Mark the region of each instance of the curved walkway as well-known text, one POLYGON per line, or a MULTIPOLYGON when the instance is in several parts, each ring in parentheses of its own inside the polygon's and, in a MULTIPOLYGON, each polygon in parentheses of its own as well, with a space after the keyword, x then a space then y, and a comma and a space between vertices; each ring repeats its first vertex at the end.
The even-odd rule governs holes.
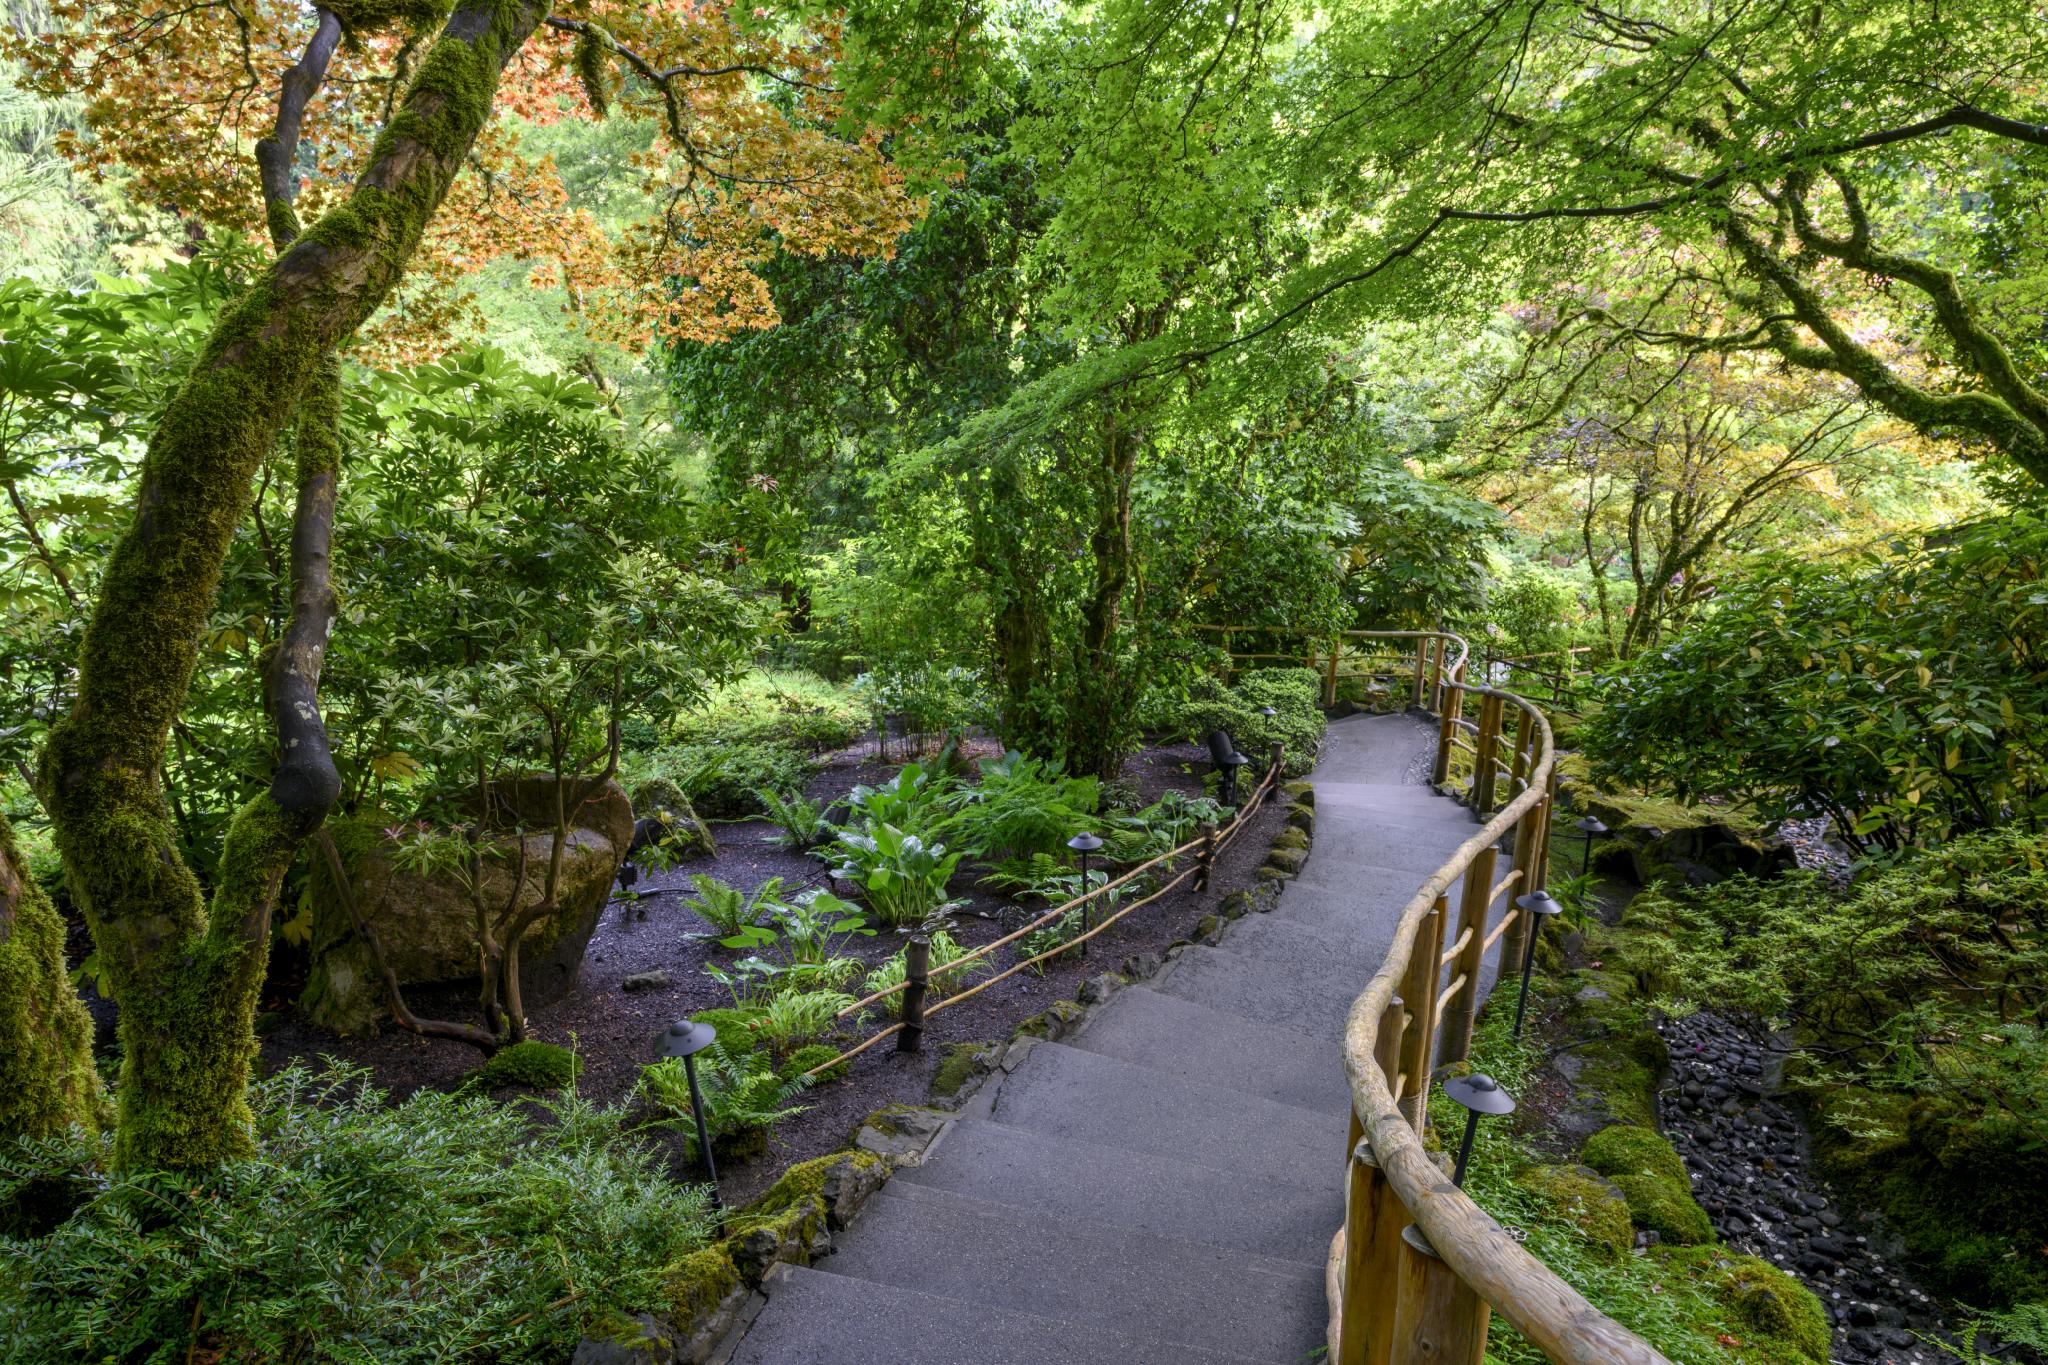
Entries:
POLYGON ((1288 885, 1271 914, 1235 920, 1218 947, 1185 947, 1158 975, 1099 1006, 1078 1036, 1037 1045, 1013 1073, 975 1095, 917 1168, 899 1171, 819 1267, 781 1272, 768 1284, 769 1301, 732 1358, 736 1365, 1206 1365, 1215 1361, 1297 1365, 1322 1343, 1327 1314, 1322 1273, 1332 1232, 1341 1223, 1348 1097, 1338 1043, 1348 1006, 1382 960, 1401 907, 1474 829, 1469 812, 1425 786, 1435 728, 1411 716, 1360 716, 1333 723, 1315 774, 1317 834, 1302 876, 1288 885))

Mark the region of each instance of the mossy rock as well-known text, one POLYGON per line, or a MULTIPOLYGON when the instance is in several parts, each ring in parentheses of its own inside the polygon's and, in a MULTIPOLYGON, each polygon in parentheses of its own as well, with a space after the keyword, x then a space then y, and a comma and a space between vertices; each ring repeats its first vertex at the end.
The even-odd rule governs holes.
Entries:
POLYGON ((1019 1024, 1012 1034, 1013 1038, 1028 1036, 1051 1040, 1061 1036, 1085 1018, 1086 1010, 1075 1001, 1058 1001, 1041 1014, 1032 1017, 1019 1024))
POLYGON ((1238 919, 1250 913, 1255 909, 1255 898, 1249 890, 1239 890, 1226 895, 1219 904, 1219 911, 1226 919, 1238 919))
POLYGON ((1276 845, 1268 854, 1266 865, 1277 868, 1291 875, 1299 874, 1307 861, 1308 853, 1306 849, 1282 847, 1276 845))
POLYGON ((1832 1332, 1822 1305, 1815 1295, 1792 1276, 1761 1259, 1715 1247, 1658 1248, 1657 1256, 1670 1271, 1705 1286, 1726 1312, 1726 1322, 1716 1325, 1738 1339, 1741 1359, 1772 1365, 1824 1365, 1830 1358, 1832 1332))
MULTIPOLYGON (((477 968, 474 900, 464 878, 453 870, 419 872, 400 864, 394 846, 373 821, 354 819, 329 822, 357 908, 365 921, 376 925, 383 959, 402 986, 473 981, 477 968)), ((562 999, 578 981, 586 946, 608 901, 635 832, 632 808, 618 785, 607 781, 570 816, 554 910, 537 918, 521 937, 520 984, 528 1010, 562 999)), ((307 986, 298 1001, 301 1012, 319 1026, 344 1035, 370 1034, 389 1013, 387 990, 325 860, 315 858, 310 873, 313 919, 307 986)), ((480 892, 490 905, 538 905, 545 881, 531 870, 548 867, 553 853, 553 778, 519 778, 493 784, 492 855, 486 859, 480 892), (528 875, 523 889, 513 886, 522 838, 528 875), (501 828, 519 823, 524 835, 501 828)))
POLYGON ((1575 1226, 1593 1245, 1618 1256, 1633 1249, 1634 1231, 1629 1205, 1621 1189, 1587 1166, 1534 1166, 1515 1175, 1516 1183, 1549 1205, 1560 1216, 1575 1226))
POLYGON ((656 776, 642 781, 632 789, 631 804, 636 821, 635 845, 642 843, 641 830, 646 821, 657 821, 663 829, 645 826, 658 837, 644 842, 657 842, 674 857, 715 856, 717 850, 715 837, 709 826, 701 819, 687 796, 677 784, 666 777, 656 776))
POLYGON ((726 1243, 722 1242, 688 1254, 670 1265, 662 1275, 663 1293, 670 1321, 681 1335, 687 1335, 700 1323, 716 1315, 735 1294, 744 1292, 746 1285, 726 1243))
POLYGON ((466 1076, 461 1087, 463 1091, 491 1091, 502 1087, 517 1086, 537 1090, 558 1090, 570 1084, 581 1073, 582 1061, 569 1049, 537 1040, 525 1040, 500 1050, 466 1076))
POLYGON ((1278 883, 1292 880, 1295 874, 1278 867, 1270 865, 1263 865, 1254 871, 1254 883, 1278 883))
POLYGON ((1282 830, 1274 839, 1272 845, 1273 849, 1296 850, 1307 850, 1310 846, 1310 839, 1307 833, 1301 829, 1290 827, 1282 830))
POLYGON ((1610 1179, 1625 1197, 1634 1223, 1657 1233, 1663 1242, 1680 1245, 1708 1244, 1716 1240, 1710 1219, 1693 1197, 1686 1168, 1667 1140, 1649 1128, 1617 1123, 1588 1138, 1580 1155, 1585 1165, 1610 1179))
POLYGON ((982 1042, 946 1044, 942 1059, 930 1083, 929 1092, 935 1098, 953 1098, 976 1077, 986 1073, 998 1052, 999 1044, 982 1042))
POLYGON ((1285 781, 1280 788, 1280 795, 1289 802, 1313 808, 1315 801, 1315 790, 1313 782, 1301 780, 1285 781))
POLYGON ((1303 803, 1295 803, 1287 808, 1287 827, 1312 835, 1315 818, 1315 812, 1313 806, 1303 803))

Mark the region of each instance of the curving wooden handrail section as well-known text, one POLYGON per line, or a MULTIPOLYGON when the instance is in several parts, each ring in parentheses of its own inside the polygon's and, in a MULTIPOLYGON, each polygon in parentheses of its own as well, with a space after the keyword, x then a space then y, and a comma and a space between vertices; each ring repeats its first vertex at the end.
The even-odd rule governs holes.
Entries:
POLYGON ((1351 1008, 1344 1043, 1353 1114, 1345 1222, 1332 1247, 1330 1359, 1340 1365, 1481 1365, 1490 1314, 1497 1311, 1557 1365, 1670 1365, 1656 1349, 1598 1311, 1460 1191, 1425 1151, 1421 1137, 1432 1070, 1466 1060, 1485 948, 1500 939, 1503 964, 1521 962, 1532 918, 1509 906, 1498 925, 1487 929, 1494 901, 1505 891, 1543 887, 1555 758, 1551 725, 1539 707, 1513 693, 1463 682, 1467 644, 1452 633, 1388 632, 1389 638, 1424 640, 1415 653, 1414 696, 1434 701, 1440 724, 1435 780, 1446 782, 1458 749, 1470 748, 1474 765, 1466 796, 1482 818, 1502 793, 1506 801, 1416 892, 1403 911, 1386 958, 1351 1008), (1514 869, 1496 881, 1499 843, 1512 832, 1514 869), (1450 889, 1464 879, 1457 933, 1447 927, 1450 889), (1459 714, 1467 697, 1479 700, 1479 722, 1469 729, 1459 714))

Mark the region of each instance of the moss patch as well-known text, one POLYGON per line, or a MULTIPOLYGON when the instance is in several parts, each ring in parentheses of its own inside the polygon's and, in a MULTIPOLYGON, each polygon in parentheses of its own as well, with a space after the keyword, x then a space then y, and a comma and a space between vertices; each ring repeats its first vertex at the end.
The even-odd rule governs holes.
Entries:
POLYGON ((996 1045, 989 1043, 957 1043, 947 1045, 942 1059, 931 1082, 929 1092, 933 1097, 948 1098, 957 1095, 966 1084, 980 1072, 996 1045))
POLYGON ((687 1333, 696 1323, 712 1314, 744 1281, 733 1259, 728 1242, 722 1242, 689 1254, 668 1267, 661 1278, 669 1319, 681 1333, 687 1333))
POLYGON ((1681 1246, 1714 1242, 1711 1221, 1692 1196, 1684 1164, 1667 1140, 1649 1128, 1617 1123, 1588 1138, 1580 1156, 1586 1165, 1614 1182, 1626 1199, 1632 1219, 1639 1226, 1658 1233, 1663 1241, 1681 1246))
POLYGON ((1272 848, 1284 850, 1306 850, 1310 845, 1310 839, 1306 832, 1298 828, 1290 827, 1285 829, 1273 840, 1272 848))
POLYGON ((92 1058, 93 1026, 64 969, 64 924, 40 886, 27 876, 6 817, 0 815, 0 1140, 18 1136, 53 1137, 74 1125, 97 1132, 106 1102, 92 1058))
POLYGON ((1633 1248, 1634 1230, 1629 1207, 1620 1189, 1589 1168, 1577 1166, 1533 1166, 1517 1174, 1516 1183, 1546 1203, 1556 1214, 1575 1226, 1593 1245, 1619 1256, 1633 1248))
POLYGON ((1737 1331, 1742 1358, 1778 1365, 1819 1365, 1830 1359, 1831 1331, 1821 1302, 1796 1279, 1757 1257, 1733 1253, 1717 1247, 1658 1248, 1657 1256, 1673 1274, 1683 1275, 1708 1288, 1737 1331))
POLYGON ((581 1060, 567 1048, 535 1040, 527 1040, 502 1049, 469 1074, 463 1082, 463 1089, 485 1091, 507 1086, 520 1086, 538 1090, 557 1090, 571 1083, 581 1072, 581 1060))

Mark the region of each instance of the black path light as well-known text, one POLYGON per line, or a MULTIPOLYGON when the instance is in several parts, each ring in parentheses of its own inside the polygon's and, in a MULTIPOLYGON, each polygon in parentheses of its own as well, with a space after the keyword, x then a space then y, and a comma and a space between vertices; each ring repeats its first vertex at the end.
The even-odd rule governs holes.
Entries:
POLYGON ((1588 875, 1590 868, 1590 856, 1595 839, 1610 832, 1608 827, 1596 816, 1589 814, 1575 822, 1575 826, 1584 836, 1584 849, 1581 874, 1582 879, 1588 875))
POLYGON ((1512 1036, 1519 1037, 1522 1028, 1537 939, 1546 920, 1563 912, 1564 907, 1545 890, 1540 888, 1518 898, 1514 904, 1531 918, 1527 928, 1517 1008, 1512 1036))
POLYGON ((1480 1116, 1498 1116, 1513 1112, 1517 1103, 1486 1073, 1475 1073, 1468 1076, 1456 1077, 1444 1082, 1442 1088, 1444 1095, 1469 1111, 1453 1174, 1453 1183, 1461 1188, 1467 1170, 1480 1116))
POLYGON ((716 1042, 716 1032, 710 1025, 685 1019, 673 1023, 657 1038, 656 1051, 660 1058, 682 1058, 685 1067, 699 1150, 714 1203, 718 1200, 718 1184, 702 1098, 693 1057, 716 1042))
POLYGON ((1210 732, 1207 741, 1212 764, 1218 774, 1218 799, 1221 806, 1234 808, 1236 804, 1235 792, 1238 769, 1251 761, 1238 751, 1232 738, 1227 732, 1219 728, 1210 732))
MULTIPOLYGON (((1092 930, 1092 901, 1088 899, 1091 888, 1090 884, 1089 855, 1103 846, 1103 840, 1092 832, 1083 831, 1067 841, 1067 846, 1079 854, 1079 860, 1082 921, 1082 931, 1084 935, 1092 930)), ((1084 938, 1080 945, 1081 956, 1088 956, 1088 941, 1084 938)))

